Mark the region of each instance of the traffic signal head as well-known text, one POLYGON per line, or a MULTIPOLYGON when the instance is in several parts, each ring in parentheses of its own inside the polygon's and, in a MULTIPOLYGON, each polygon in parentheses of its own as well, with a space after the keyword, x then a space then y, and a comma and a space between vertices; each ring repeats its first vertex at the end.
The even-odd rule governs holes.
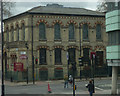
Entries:
POLYGON ((37 65, 38 63, 38 59, 36 57, 35 61, 37 65))

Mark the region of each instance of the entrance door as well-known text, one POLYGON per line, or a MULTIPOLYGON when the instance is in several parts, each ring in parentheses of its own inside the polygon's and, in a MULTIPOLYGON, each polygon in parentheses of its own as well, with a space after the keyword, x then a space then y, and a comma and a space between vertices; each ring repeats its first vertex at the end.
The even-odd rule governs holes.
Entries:
POLYGON ((97 51, 96 54, 96 66, 102 66, 104 62, 103 60, 105 60, 103 58, 104 54, 103 56, 103 51, 97 51))

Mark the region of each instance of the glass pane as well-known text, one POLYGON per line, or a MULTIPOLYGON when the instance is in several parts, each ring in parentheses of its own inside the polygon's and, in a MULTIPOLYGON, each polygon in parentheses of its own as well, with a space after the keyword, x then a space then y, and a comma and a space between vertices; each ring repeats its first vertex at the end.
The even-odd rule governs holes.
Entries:
POLYGON ((101 25, 99 24, 97 24, 96 29, 96 39, 101 39, 101 25))
POLYGON ((88 39, 88 26, 89 25, 85 24, 83 26, 83 39, 88 39))
POLYGON ((55 51, 55 63, 61 63, 61 48, 56 48, 55 51))
POLYGON ((74 26, 75 25, 71 24, 69 26, 69 39, 74 39, 74 26))
POLYGON ((54 29, 55 39, 60 39, 60 26, 57 22, 57 24, 55 24, 54 29))
POLYGON ((40 23, 39 26, 39 39, 46 39, 45 36, 45 24, 44 23, 40 23))
POLYGON ((39 57, 40 63, 41 64, 45 64, 46 62, 46 49, 45 48, 41 48, 40 51, 40 57, 39 55, 40 59, 39 57))
POLYGON ((25 27, 23 23, 22 28, 22 32, 23 36, 22 39, 25 40, 25 27))
POLYGON ((71 62, 75 62, 75 57, 76 59, 75 52, 75 48, 71 48, 68 50, 69 56, 69 61, 71 62))

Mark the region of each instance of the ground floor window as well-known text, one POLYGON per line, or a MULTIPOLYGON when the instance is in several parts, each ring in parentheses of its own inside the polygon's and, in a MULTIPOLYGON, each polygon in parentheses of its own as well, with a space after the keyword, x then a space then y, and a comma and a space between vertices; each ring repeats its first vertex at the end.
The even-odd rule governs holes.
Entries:
POLYGON ((63 69, 61 68, 56 68, 54 72, 55 79, 62 79, 63 77, 63 69))
POLYGON ((48 80, 48 70, 46 69, 42 69, 40 70, 39 71, 39 79, 42 80, 48 80))

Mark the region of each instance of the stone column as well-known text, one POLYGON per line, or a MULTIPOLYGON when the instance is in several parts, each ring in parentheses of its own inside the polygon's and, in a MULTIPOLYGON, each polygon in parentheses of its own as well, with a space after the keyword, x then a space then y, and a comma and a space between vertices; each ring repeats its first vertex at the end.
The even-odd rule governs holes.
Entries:
POLYGON ((112 87, 111 94, 117 94, 117 71, 118 67, 116 66, 112 66, 112 87))

